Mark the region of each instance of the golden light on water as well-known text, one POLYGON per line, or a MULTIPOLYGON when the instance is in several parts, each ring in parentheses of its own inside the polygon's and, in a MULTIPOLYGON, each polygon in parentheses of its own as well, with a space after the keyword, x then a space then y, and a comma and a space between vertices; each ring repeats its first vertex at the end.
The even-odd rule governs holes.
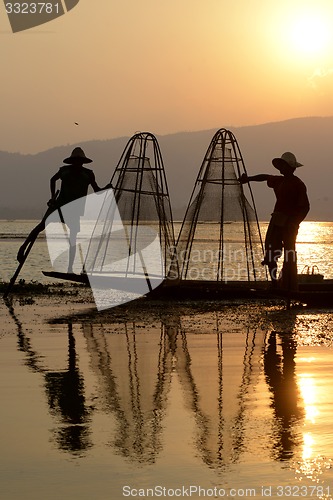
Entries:
POLYGON ((332 279, 333 275, 331 263, 333 259, 332 242, 332 233, 330 223, 322 222, 304 221, 300 226, 297 238, 297 243, 296 248, 297 252, 298 272, 301 273, 319 273, 323 275, 325 279, 332 279))
POLYGON ((311 434, 309 433, 304 433, 303 436, 303 446, 302 459, 305 460, 309 460, 311 457, 313 452, 313 448, 314 440, 311 434))
POLYGON ((326 222, 312 221, 305 221, 300 224, 297 239, 297 243, 302 244, 321 244, 319 245, 331 244, 332 234, 332 230, 331 223, 326 222))
POLYGON ((303 336, 313 337, 315 333, 320 334, 324 328, 325 318, 316 316, 319 330, 310 326, 315 317, 309 316, 308 333, 304 330, 300 338, 305 342, 299 349, 297 381, 301 402, 304 412, 304 416, 300 432, 301 442, 299 460, 296 467, 297 479, 302 481, 306 478, 319 484, 324 484, 324 472, 331 469, 331 459, 323 452, 327 446, 327 437, 325 429, 330 428, 330 415, 327 409, 331 406, 330 388, 331 384, 331 358, 327 358, 327 354, 331 354, 331 349, 323 345, 309 347, 308 342, 303 336))
POLYGON ((310 374, 302 374, 299 378, 299 384, 301 395, 303 399, 304 404, 305 416, 306 420, 312 422, 310 423, 315 423, 316 418, 319 412, 316 406, 316 399, 317 393, 315 384, 314 380, 310 374))
MULTIPOLYGON (((310 373, 304 373, 299 375, 298 382, 302 399, 303 399, 303 402, 305 414, 305 422, 315 424, 316 418, 319 413, 318 409, 316 405, 317 401, 317 390, 314 379, 310 373)), ((311 432, 308 431, 303 433, 303 437, 302 460, 309 460, 312 456, 313 452, 313 448, 315 441, 311 432)), ((316 359, 312 357, 303 359, 303 362, 311 363, 316 359)))

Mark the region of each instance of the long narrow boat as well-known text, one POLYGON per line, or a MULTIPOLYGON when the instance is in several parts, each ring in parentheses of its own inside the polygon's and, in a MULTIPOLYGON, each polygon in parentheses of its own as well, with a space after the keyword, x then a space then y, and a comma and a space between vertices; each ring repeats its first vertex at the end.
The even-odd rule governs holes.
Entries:
MULTIPOLYGON (((168 300, 227 300, 250 299, 266 300, 279 299, 301 303, 313 307, 333 307, 333 279, 324 279, 319 282, 302 282, 301 278, 297 291, 289 291, 281 289, 272 289, 268 281, 230 281, 226 283, 215 281, 191 280, 165 280, 161 285, 149 292, 146 296, 149 298, 168 300)), ((43 271, 44 275, 50 277, 89 285, 88 275, 82 274, 73 274, 43 271)), ((115 289, 123 290, 125 279, 123 278, 112 277, 112 284, 115 289)), ((134 278, 129 278, 128 286, 132 287, 134 278)), ((105 275, 105 283, 110 283, 110 277, 105 275)), ((142 281, 143 278, 135 278, 142 281)))

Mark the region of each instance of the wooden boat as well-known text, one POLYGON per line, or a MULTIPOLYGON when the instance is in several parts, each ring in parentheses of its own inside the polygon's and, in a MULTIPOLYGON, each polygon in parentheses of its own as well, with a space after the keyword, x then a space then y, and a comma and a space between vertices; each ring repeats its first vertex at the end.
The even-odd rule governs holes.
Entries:
MULTIPOLYGON (((111 289, 141 294, 146 289, 147 293, 150 292, 161 284, 161 278, 151 276, 147 277, 143 275, 139 276, 128 276, 114 275, 98 273, 94 273, 91 277, 94 281, 95 286, 101 289, 111 289)), ((51 272, 43 271, 44 276, 90 285, 89 275, 83 273, 79 274, 71 273, 64 273, 52 271, 51 272)))
MULTIPOLYGON (((313 307, 333 307, 333 279, 324 279, 319 282, 314 282, 303 280, 300 274, 300 282, 298 286, 298 290, 291 291, 271 288, 270 282, 266 281, 231 281, 227 282, 196 280, 165 280, 158 286, 147 294, 146 297, 154 299, 171 300, 206 300, 210 301, 219 300, 229 300, 231 301, 249 299, 258 300, 272 300, 277 299, 288 302, 296 302, 313 307)), ((87 274, 74 274, 42 271, 45 276, 66 280, 89 285, 89 280, 87 274)), ((115 289, 124 290, 125 278, 112 277, 112 285, 115 289)), ((101 282, 104 278, 106 284, 110 284, 110 276, 100 276, 101 282)), ((135 284, 132 280, 141 280, 144 278, 131 278, 131 282, 127 284, 131 287, 135 284)), ((153 288, 155 283, 152 281, 153 288)))

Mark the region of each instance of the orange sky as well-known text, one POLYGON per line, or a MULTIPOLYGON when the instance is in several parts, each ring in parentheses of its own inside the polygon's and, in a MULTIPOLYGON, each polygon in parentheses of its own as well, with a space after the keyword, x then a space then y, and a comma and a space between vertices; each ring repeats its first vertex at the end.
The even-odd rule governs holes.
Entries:
POLYGON ((157 134, 264 123, 302 116, 333 116, 333 43, 330 33, 333 23, 333 2, 329 0, 250 0, 234 0, 230 3, 223 0, 143 0, 139 1, 80 0, 79 4, 64 16, 39 27, 15 34, 11 32, 4 7, 0 4, 0 55, 2 64, 1 89, 2 93, 0 150, 27 152, 32 153, 63 144, 71 144, 85 140, 129 136, 141 129, 157 134))

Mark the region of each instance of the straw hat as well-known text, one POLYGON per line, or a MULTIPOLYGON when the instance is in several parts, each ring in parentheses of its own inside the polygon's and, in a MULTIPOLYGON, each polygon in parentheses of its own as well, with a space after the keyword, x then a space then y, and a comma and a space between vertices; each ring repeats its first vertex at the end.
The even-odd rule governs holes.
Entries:
POLYGON ((282 164, 286 164, 293 169, 303 166, 301 163, 297 162, 296 158, 294 154, 290 152, 286 152, 282 154, 280 158, 273 158, 272 163, 275 168, 280 168, 278 167, 282 164))
POLYGON ((81 147, 76 147, 72 152, 70 157, 67 158, 63 160, 63 162, 68 164, 81 163, 90 163, 94 160, 87 158, 84 152, 81 147))

